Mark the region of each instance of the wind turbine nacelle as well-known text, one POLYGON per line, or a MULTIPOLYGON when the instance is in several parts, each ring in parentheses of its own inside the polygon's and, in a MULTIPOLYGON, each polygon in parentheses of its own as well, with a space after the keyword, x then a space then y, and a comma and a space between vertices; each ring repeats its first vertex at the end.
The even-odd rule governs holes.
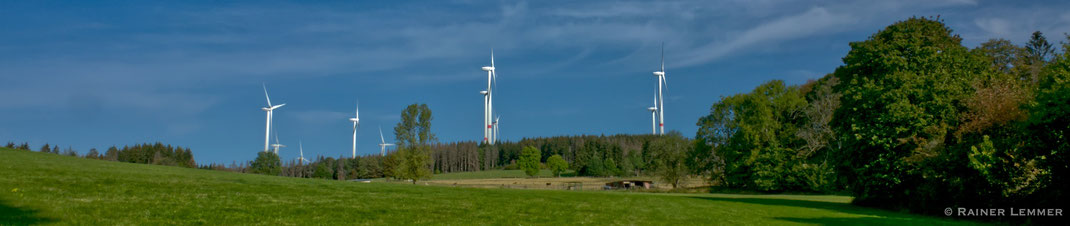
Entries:
POLYGON ((355 122, 359 122, 359 119, 355 118, 349 118, 349 121, 357 123, 355 122))
POLYGON ((655 111, 658 109, 655 107, 648 107, 647 109, 650 111, 655 111))
POLYGON ((494 67, 490 66, 485 66, 481 68, 484 71, 494 71, 495 69, 494 67))
POLYGON ((273 108, 263 107, 262 110, 265 111, 271 111, 272 109, 273 108))
POLYGON ((666 74, 662 71, 656 71, 652 73, 654 74, 652 75, 659 76, 663 76, 666 74))
POLYGON ((489 94, 488 93, 488 91, 484 90, 485 91, 480 91, 480 94, 485 95, 489 94))

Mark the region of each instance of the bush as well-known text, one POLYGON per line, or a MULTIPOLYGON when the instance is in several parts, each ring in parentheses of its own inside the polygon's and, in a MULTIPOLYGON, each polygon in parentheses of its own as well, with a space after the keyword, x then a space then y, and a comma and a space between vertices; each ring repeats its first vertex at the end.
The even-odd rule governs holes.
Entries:
POLYGON ((519 168, 523 170, 529 177, 537 175, 539 171, 540 162, 541 158, 541 152, 537 149, 531 146, 523 148, 518 164, 519 168))
POLYGON ((559 155, 555 154, 547 159, 547 164, 549 168, 555 177, 559 177, 564 171, 568 169, 569 166, 567 161, 566 161, 559 155))
POLYGON ((272 175, 279 175, 281 172, 281 163, 278 155, 275 154, 275 153, 263 151, 259 153, 257 158, 252 162, 250 171, 257 174, 272 175))

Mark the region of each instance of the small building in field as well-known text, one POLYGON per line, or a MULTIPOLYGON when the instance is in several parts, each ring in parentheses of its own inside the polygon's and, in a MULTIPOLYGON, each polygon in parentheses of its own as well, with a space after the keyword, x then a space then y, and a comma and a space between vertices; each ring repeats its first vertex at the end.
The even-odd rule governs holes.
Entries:
POLYGON ((564 184, 565 190, 583 190, 582 187, 582 182, 565 182, 565 186, 564 184))
POLYGON ((620 181, 616 181, 607 183, 604 187, 605 190, 626 189, 650 189, 654 183, 652 181, 636 180, 622 180, 620 181))

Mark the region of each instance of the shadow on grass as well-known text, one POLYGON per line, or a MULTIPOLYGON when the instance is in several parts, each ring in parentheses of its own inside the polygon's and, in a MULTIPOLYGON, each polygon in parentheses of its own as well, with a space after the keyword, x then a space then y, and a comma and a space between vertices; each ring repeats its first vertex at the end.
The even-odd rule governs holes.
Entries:
POLYGON ((735 198, 713 197, 692 197, 697 199, 765 205, 820 209, 855 215, 860 215, 857 217, 818 217, 810 218, 788 217, 771 217, 774 219, 808 224, 831 225, 906 225, 929 224, 953 224, 957 223, 961 224, 967 222, 957 222, 953 219, 939 219, 922 216, 856 206, 850 204, 819 201, 786 199, 770 198, 735 198))
POLYGON ((0 225, 29 225, 49 223, 56 222, 56 219, 54 219, 38 216, 40 211, 31 209, 10 206, 7 202, 0 200, 0 225))

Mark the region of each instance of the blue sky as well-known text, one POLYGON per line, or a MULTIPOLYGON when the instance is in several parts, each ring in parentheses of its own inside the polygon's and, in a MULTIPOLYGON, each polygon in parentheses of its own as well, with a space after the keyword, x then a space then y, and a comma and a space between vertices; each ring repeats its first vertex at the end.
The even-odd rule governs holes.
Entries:
POLYGON ((390 1, 289 2, 53 1, 0 1, 0 141, 30 142, 35 149, 45 142, 71 146, 82 153, 92 148, 157 141, 191 147, 199 164, 252 160, 263 145, 264 121, 262 83, 266 83, 275 103, 288 103, 276 112, 275 121, 282 143, 291 145, 280 153, 285 160, 295 158, 298 139, 303 141, 306 155, 349 156, 350 125, 347 120, 359 99, 363 124, 358 136, 358 153, 378 153, 378 125, 389 133, 406 104, 427 103, 434 113, 433 132, 444 142, 481 139, 482 96, 487 75, 478 68, 489 63, 489 50, 494 47, 499 78, 494 107, 501 116, 501 134, 505 140, 556 135, 646 133, 650 131, 650 114, 645 108, 651 105, 661 42, 665 43, 668 90, 666 96, 666 127, 692 137, 696 122, 719 97, 747 91, 766 80, 779 79, 795 85, 833 71, 849 49, 848 42, 862 40, 891 23, 914 16, 940 16, 970 48, 991 38, 1003 38, 1022 45, 1036 29, 1058 44, 1070 29, 1070 2, 939 0, 909 1, 424 1, 397 3, 390 1))

